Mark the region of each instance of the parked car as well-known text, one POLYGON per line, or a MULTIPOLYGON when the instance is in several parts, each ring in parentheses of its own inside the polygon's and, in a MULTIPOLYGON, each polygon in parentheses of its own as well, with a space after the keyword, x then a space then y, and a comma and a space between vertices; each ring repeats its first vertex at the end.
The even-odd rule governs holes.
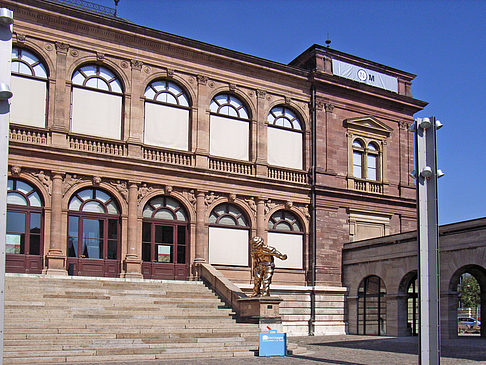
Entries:
POLYGON ((473 332, 479 332, 480 330, 481 322, 478 320, 471 317, 458 317, 458 329, 460 333, 473 332))

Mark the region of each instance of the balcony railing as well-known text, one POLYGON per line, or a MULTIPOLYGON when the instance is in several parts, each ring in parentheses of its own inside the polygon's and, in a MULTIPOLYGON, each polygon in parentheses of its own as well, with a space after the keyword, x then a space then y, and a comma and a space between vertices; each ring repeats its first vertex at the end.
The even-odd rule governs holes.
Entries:
POLYGON ((289 170, 288 169, 269 167, 268 170, 268 177, 272 179, 289 182, 302 184, 306 184, 308 176, 305 172, 289 170))
POLYGON ((99 141, 99 140, 89 138, 68 136, 67 138, 70 149, 79 151, 97 153, 107 155, 124 157, 127 156, 127 148, 125 143, 110 142, 99 141))
POLYGON ((367 181, 369 180, 352 179, 351 188, 355 189, 356 190, 374 193, 381 194, 383 193, 383 184, 379 182, 367 181))
POLYGON ((13 127, 13 125, 10 129, 10 141, 15 141, 28 143, 32 144, 47 145, 49 144, 49 135, 47 131, 40 131, 32 130, 22 127, 23 128, 17 127, 13 127))
POLYGON ((142 147, 142 153, 144 161, 145 160, 166 163, 175 165, 186 166, 194 166, 194 157, 191 153, 187 153, 178 151, 163 150, 161 149, 142 147))
POLYGON ((254 165, 248 162, 244 162, 234 161, 209 157, 209 169, 212 170, 229 173, 236 174, 253 176, 255 171, 254 165))

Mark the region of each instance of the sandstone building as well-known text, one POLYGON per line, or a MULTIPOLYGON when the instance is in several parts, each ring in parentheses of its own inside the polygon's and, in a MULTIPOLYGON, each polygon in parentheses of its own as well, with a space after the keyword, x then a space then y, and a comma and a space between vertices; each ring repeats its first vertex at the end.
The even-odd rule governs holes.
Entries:
POLYGON ((342 281, 342 249, 345 242, 415 230, 415 185, 409 173, 413 168, 412 134, 407 130, 414 114, 427 104, 412 97, 410 85, 415 75, 325 47, 314 44, 287 65, 141 26, 112 15, 56 1, 22 0, 1 0, 0 5, 14 11, 11 87, 15 96, 11 100, 7 228, 7 272, 81 276, 192 280, 198 276, 197 263, 209 263, 243 289, 251 286, 248 239, 258 234, 290 257, 287 261, 278 261, 273 283, 277 292, 288 299, 281 309, 292 333, 304 333, 310 314, 309 303, 312 292, 319 305, 313 320, 320 324, 318 333, 342 333, 344 329, 344 297, 346 290, 342 281))

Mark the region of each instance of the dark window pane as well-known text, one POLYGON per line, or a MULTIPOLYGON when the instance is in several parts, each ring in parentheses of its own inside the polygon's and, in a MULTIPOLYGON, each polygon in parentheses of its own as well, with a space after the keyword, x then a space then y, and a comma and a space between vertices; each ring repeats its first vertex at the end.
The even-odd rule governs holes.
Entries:
POLYGON ((173 246, 171 245, 157 245, 155 246, 156 252, 155 251, 156 257, 156 261, 158 262, 169 263, 173 263, 173 246))
POLYGON ((149 223, 143 223, 142 232, 142 241, 145 242, 150 242, 151 240, 151 224, 149 223))
POLYGON ((142 260, 146 262, 150 262, 151 260, 150 254, 151 244, 149 243, 143 243, 142 246, 142 260))
POLYGON ((155 242, 158 243, 167 243, 172 244, 173 242, 173 227, 171 226, 156 226, 155 229, 155 242))
POLYGON ((118 241, 116 240, 108 240, 108 246, 107 259, 117 259, 117 245, 118 241))
POLYGON ((103 239, 103 222, 102 220, 92 219, 83 219, 83 239, 103 239))
POLYGON ((25 233, 25 213, 15 212, 7 212, 7 234, 12 233, 25 233))
POLYGON ((32 255, 39 255, 40 253, 40 235, 32 235, 31 233, 30 237, 30 241, 29 254, 32 255))
POLYGON ((111 240, 111 239, 116 240, 118 239, 118 220, 112 219, 111 218, 108 222, 108 239, 111 240))
POLYGON ((41 214, 39 213, 31 213, 30 216, 30 232, 31 234, 34 233, 40 234, 41 224, 41 214))
POLYGON ((78 256, 77 251, 78 253, 78 242, 77 237, 69 237, 68 240, 68 257, 76 257, 78 256))
POLYGON ((184 226, 178 226, 177 229, 177 241, 178 245, 185 245, 186 243, 186 227, 184 226))
POLYGON ((181 245, 177 247, 177 263, 180 264, 184 264, 186 261, 186 246, 181 245))
POLYGON ((68 228, 69 232, 69 236, 74 237, 78 237, 78 217, 74 217, 70 216, 69 219, 69 226, 68 228))

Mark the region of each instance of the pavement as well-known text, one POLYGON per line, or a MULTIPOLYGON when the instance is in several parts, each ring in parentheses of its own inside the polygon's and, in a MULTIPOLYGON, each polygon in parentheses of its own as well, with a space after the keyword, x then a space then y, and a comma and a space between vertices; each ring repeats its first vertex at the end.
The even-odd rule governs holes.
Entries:
MULTIPOLYGON (((275 365, 298 364, 319 364, 356 365, 413 365, 418 364, 418 337, 398 337, 343 335, 341 336, 324 336, 290 337, 287 341, 306 347, 310 353, 303 355, 297 355, 282 357, 225 358, 218 359, 177 360, 150 362, 138 362, 137 365, 169 364, 174 365, 211 365, 218 364, 231 365, 254 364, 275 365)), ((475 336, 464 336, 451 340, 443 340, 441 346, 441 365, 472 364, 486 364, 486 338, 475 336)), ((117 365, 133 364, 125 362, 117 365)))

